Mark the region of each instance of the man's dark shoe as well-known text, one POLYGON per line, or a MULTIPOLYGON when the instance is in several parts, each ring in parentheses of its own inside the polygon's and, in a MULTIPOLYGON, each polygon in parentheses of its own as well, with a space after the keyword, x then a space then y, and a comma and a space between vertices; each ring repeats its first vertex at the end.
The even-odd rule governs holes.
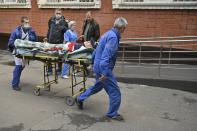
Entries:
POLYGON ((106 116, 113 120, 120 121, 124 121, 124 119, 122 115, 119 114, 113 117, 106 116))
POLYGON ((82 101, 78 101, 77 98, 76 96, 75 101, 78 107, 78 109, 83 110, 83 102, 82 101))
POLYGON ((111 120, 111 118, 105 115, 100 118, 102 122, 103 121, 110 122, 111 120))
POLYGON ((14 87, 13 90, 17 91, 21 91, 21 88, 19 87, 14 87))

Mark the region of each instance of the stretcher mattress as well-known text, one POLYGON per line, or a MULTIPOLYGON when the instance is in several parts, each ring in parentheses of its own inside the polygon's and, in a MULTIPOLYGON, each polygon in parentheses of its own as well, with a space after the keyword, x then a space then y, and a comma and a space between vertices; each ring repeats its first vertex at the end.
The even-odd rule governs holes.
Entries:
POLYGON ((31 56, 35 58, 36 57, 56 57, 60 57, 66 59, 72 58, 73 59, 90 59, 92 58, 92 54, 94 50, 93 48, 87 48, 83 46, 79 49, 72 52, 68 52, 66 47, 65 44, 52 44, 37 42, 26 41, 18 39, 14 42, 16 48, 15 52, 16 56, 18 55, 31 57, 31 56))

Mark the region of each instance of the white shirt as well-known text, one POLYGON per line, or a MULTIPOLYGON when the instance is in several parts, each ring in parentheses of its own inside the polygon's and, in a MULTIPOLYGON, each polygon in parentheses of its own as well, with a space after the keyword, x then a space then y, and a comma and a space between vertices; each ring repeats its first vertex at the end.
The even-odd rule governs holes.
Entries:
POLYGON ((25 40, 29 40, 29 36, 28 32, 24 33, 23 29, 21 29, 22 31, 22 38, 20 39, 25 40))

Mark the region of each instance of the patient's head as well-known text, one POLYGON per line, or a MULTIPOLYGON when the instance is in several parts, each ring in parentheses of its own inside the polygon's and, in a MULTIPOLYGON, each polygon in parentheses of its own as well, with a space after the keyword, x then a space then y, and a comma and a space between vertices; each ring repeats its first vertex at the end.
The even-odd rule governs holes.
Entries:
POLYGON ((85 47, 88 48, 92 48, 92 46, 91 41, 85 41, 84 44, 85 47))
POLYGON ((45 43, 47 43, 47 38, 44 38, 43 41, 45 43))

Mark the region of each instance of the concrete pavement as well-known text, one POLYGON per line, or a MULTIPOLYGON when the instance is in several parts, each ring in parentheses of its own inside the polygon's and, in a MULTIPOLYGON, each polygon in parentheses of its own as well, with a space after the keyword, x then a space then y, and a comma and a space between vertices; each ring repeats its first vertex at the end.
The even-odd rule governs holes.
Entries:
MULTIPOLYGON (((33 88, 38 84, 42 82, 42 63, 36 61, 30 62, 30 65, 26 67, 22 75, 21 82, 22 92, 11 91, 10 82, 12 75, 13 66, 5 65, 12 61, 12 57, 5 52, 1 52, 0 55, 0 131, 107 131, 111 130, 116 131, 196 131, 197 127, 197 95, 193 93, 176 90, 161 88, 156 88, 151 86, 136 84, 119 83, 122 94, 122 102, 120 112, 125 118, 125 122, 109 121, 102 117, 107 110, 108 106, 108 98, 104 90, 88 99, 85 103, 85 107, 84 110, 78 110, 76 106, 70 107, 66 105, 64 97, 71 94, 71 89, 69 88, 70 80, 65 80, 60 78, 58 84, 52 86, 51 92, 43 91, 41 96, 35 96, 33 93, 33 88)), ((94 84, 94 79, 89 78, 87 82, 88 86, 94 84)), ((76 90, 77 90, 81 87, 79 86, 76 90)))

